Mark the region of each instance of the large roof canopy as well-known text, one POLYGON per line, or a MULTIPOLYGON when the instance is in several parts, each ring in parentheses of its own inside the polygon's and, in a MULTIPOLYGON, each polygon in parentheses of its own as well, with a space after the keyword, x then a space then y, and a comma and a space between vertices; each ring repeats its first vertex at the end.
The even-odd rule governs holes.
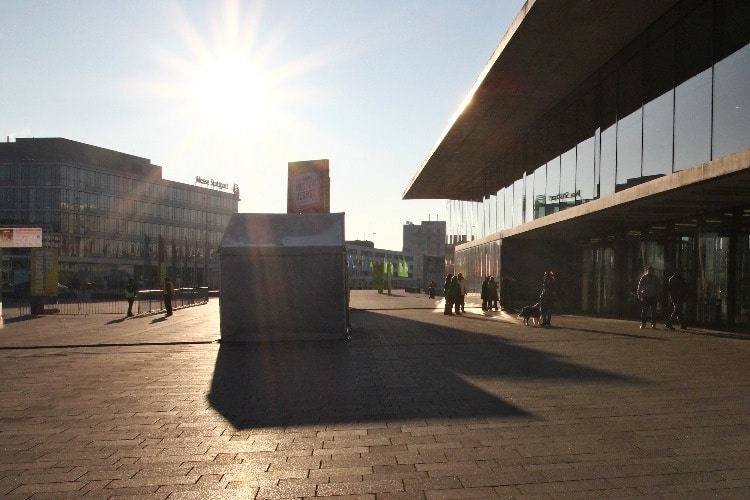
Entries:
POLYGON ((524 165, 498 166, 531 126, 674 5, 677 0, 528 0, 503 38, 467 96, 465 108, 458 110, 435 147, 428 155, 403 195, 403 199, 432 199, 479 200, 485 193, 477 193, 474 174, 495 166, 498 185, 508 185, 523 175, 524 165))

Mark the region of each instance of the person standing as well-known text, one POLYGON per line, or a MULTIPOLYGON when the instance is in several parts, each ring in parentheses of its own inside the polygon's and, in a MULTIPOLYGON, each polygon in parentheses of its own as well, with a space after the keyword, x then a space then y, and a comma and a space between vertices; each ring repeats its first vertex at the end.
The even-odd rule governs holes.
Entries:
POLYGON ((641 303, 641 329, 645 328, 647 320, 650 320, 651 328, 656 328, 655 318, 658 292, 658 283, 653 267, 648 266, 645 274, 640 278, 637 289, 637 295, 641 303))
POLYGON ((430 299, 434 299, 435 298, 436 284, 434 281, 430 281, 429 286, 429 297, 430 299))
POLYGON ((489 276, 486 276, 481 286, 482 311, 486 311, 489 310, 489 276))
POLYGON ((163 296, 164 300, 164 304, 166 311, 166 316, 171 316, 173 313, 172 305, 173 291, 173 287, 172 283, 169 278, 170 277, 165 277, 164 282, 163 296))
POLYGON ((488 306, 488 310, 493 309, 498 312, 499 293, 498 290, 498 284, 495 280, 494 276, 491 276, 488 285, 489 297, 488 306))
POLYGON ((445 302, 444 313, 446 315, 453 315, 452 310, 453 305, 451 293, 451 285, 453 276, 450 272, 446 277, 444 284, 444 298, 445 302))
POLYGON ((452 277, 451 282, 449 286, 449 295, 455 308, 454 314, 457 316, 461 316, 462 314, 460 311, 461 289, 458 276, 456 275, 452 277))
POLYGON ((676 268, 668 281, 668 291, 670 299, 672 303, 672 312, 667 321, 666 326, 668 328, 674 330, 674 324, 676 323, 680 324, 682 330, 687 328, 682 310, 686 294, 686 284, 678 267, 676 268))
POLYGON ((466 286, 466 282, 462 274, 463 273, 458 273, 458 282, 460 290, 459 300, 460 310, 462 314, 465 313, 465 298, 467 291, 466 286))
POLYGON ((133 279, 129 279, 125 288, 125 295, 128 305, 127 314, 128 318, 133 316, 132 310, 134 302, 135 297, 137 292, 136 286, 133 279))
POLYGON ((556 281, 554 273, 551 270, 544 273, 542 288, 539 301, 541 320, 541 326, 551 326, 551 321, 553 302, 555 295, 555 291, 556 281))

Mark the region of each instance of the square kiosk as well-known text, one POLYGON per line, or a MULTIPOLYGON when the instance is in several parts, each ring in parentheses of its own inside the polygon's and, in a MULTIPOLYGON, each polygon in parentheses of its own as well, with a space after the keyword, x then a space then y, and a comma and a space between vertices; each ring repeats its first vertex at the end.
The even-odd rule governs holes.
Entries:
POLYGON ((343 213, 285 214, 259 214, 239 213, 232 216, 219 246, 220 284, 220 325, 222 342, 343 339, 348 337, 348 292, 343 213))

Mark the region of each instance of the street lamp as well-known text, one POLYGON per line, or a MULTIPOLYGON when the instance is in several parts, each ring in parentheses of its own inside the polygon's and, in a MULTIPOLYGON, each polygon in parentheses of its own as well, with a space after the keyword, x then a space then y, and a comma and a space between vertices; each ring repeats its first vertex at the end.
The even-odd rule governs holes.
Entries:
POLYGON ((204 262, 203 285, 204 287, 208 287, 208 254, 209 246, 208 223, 208 194, 205 194, 204 197, 205 201, 204 218, 205 227, 204 234, 204 262))

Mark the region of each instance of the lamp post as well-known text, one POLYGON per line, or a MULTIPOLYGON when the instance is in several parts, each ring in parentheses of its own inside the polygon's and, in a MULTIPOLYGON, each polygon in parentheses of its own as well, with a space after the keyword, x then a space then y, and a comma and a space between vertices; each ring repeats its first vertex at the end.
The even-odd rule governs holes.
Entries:
POLYGON ((208 240, 209 242, 208 233, 208 194, 205 194, 204 197, 205 201, 204 216, 204 263, 203 284, 204 288, 208 286, 208 240))

